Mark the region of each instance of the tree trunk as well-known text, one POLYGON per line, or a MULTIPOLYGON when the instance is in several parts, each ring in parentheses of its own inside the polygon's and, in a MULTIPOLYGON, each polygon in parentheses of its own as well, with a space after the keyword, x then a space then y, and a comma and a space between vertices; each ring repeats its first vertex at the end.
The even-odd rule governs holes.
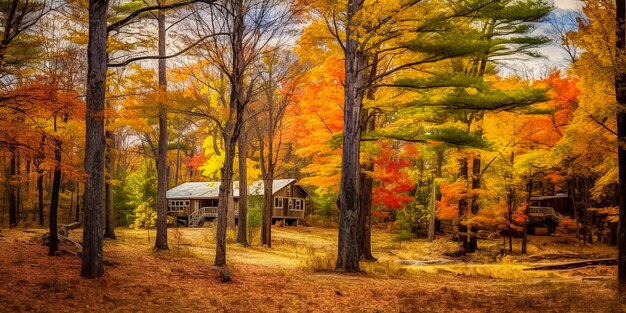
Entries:
POLYGON ((512 216, 515 202, 515 189, 512 187, 508 187, 510 188, 509 193, 508 200, 509 198, 508 213, 508 232, 509 252, 511 253, 513 252, 512 245, 513 230, 512 226, 513 222, 512 216))
MULTIPOLYGON (((273 195, 272 197, 273 189, 273 179, 268 176, 264 176, 264 197, 262 229, 262 245, 268 247, 272 246, 271 236, 271 232, 273 209, 273 195)), ((283 207, 288 204, 283 203, 283 207)))
POLYGON ((244 86, 245 62, 243 47, 244 34, 245 26, 244 21, 243 4, 242 0, 231 0, 233 16, 233 25, 231 37, 232 67, 231 79, 230 80, 231 86, 229 104, 229 108, 230 112, 229 117, 222 131, 222 135, 224 142, 224 164, 221 170, 222 179, 219 191, 219 198, 217 222, 215 266, 226 266, 226 235, 228 202, 232 191, 232 185, 233 167, 235 152, 235 146, 240 134, 241 126, 243 123, 243 113, 245 106, 243 99, 244 86))
POLYGON ((428 242, 431 242, 435 240, 435 234, 436 212, 436 208, 435 204, 436 200, 436 186, 435 179, 433 176, 432 183, 432 192, 430 202, 430 211, 428 227, 428 242))
POLYGON ((619 211, 618 238, 618 282, 619 288, 622 292, 626 292, 626 145, 626 69, 624 69, 624 59, 626 44, 626 31, 625 27, 626 13, 626 0, 616 0, 616 36, 617 60, 619 60, 615 80, 616 99, 618 107, 617 114, 618 147, 619 183, 619 198, 620 202, 619 211))
POLYGON ((176 187, 177 186, 179 185, 179 178, 181 163, 180 143, 180 134, 177 138, 177 142, 176 145, 177 149, 176 158, 176 164, 175 177, 174 181, 176 187))
POLYGON ((219 201, 218 206, 217 221, 215 266, 226 266, 226 240, 227 218, 227 213, 232 190, 233 161, 234 157, 234 143, 230 142, 230 138, 225 138, 225 157, 224 164, 221 170, 221 175, 222 179, 220 184, 218 197, 219 201))
MULTIPOLYGON (((437 178, 442 178, 443 176, 443 166, 445 154, 445 146, 441 145, 441 146, 437 148, 436 157, 437 157, 436 161, 435 176, 437 178)), ((436 201, 440 201, 442 196, 442 195, 440 191, 438 187, 435 192, 436 192, 435 197, 436 201)), ((435 221, 434 219, 435 228, 435 232, 441 230, 440 225, 437 221, 436 214, 435 217, 435 221)), ((436 207, 432 208, 436 211, 436 207)))
MULTIPOLYGON (((468 239, 469 235, 468 228, 465 223, 466 215, 468 207, 468 202, 466 197, 462 197, 459 201, 458 208, 458 225, 459 237, 461 241, 461 248, 466 251, 470 251, 469 241, 468 239)), ((459 179, 467 182, 468 172, 468 160, 465 156, 459 160, 460 167, 459 170, 459 179)))
POLYGON ((372 202, 373 180, 370 174, 364 172, 373 172, 374 168, 374 164, 373 160, 368 160, 364 166, 363 171, 360 175, 361 179, 361 210, 359 216, 360 242, 359 243, 360 258, 369 261, 374 261, 377 259, 372 255, 371 246, 371 214, 372 202))
MULTIPOLYGON (((158 59, 158 65, 159 87, 159 136, 157 162, 157 214, 156 231, 157 231, 154 250, 168 250, 167 235, 167 202, 166 193, 168 185, 167 146, 168 142, 167 113, 164 96, 167 90, 166 69, 166 59, 158 59)), ((166 56, 166 42, 165 15, 163 11, 158 11, 158 18, 159 48, 159 56, 163 57, 166 56)))
POLYGON ((39 220, 39 224, 40 226, 44 226, 44 214, 43 185, 43 170, 41 170, 38 166, 37 173, 37 184, 38 202, 39 220))
POLYGON ((72 222, 72 211, 74 207, 74 190, 73 188, 70 192, 70 204, 68 208, 68 217, 67 222, 68 224, 72 222))
MULTIPOLYGON (((58 223, 57 221, 58 215, 59 193, 61 177, 61 169, 62 147, 62 142, 58 137, 54 139, 55 144, 54 151, 56 164, 54 170, 53 179, 49 217, 49 229, 50 233, 49 242, 49 250, 48 255, 55 256, 58 250, 58 223)), ((54 122, 55 134, 56 132, 57 122, 55 115, 54 122)))
POLYGON ((106 131, 107 149, 107 153, 105 157, 105 165, 108 178, 105 183, 105 223, 104 238, 112 239, 116 239, 115 231, 114 210, 114 203, 111 180, 113 179, 114 172, 115 152, 115 139, 111 131, 106 131))
POLYGON ((18 149, 17 153, 16 162, 16 176, 18 180, 15 187, 15 195, 16 199, 15 206, 15 215, 17 223, 19 223, 22 219, 21 215, 22 205, 21 182, 21 161, 20 152, 18 149))
POLYGON ((10 175, 8 179, 9 181, 8 185, 9 197, 9 227, 11 228, 16 227, 18 223, 17 216, 17 205, 16 192, 13 181, 15 177, 16 173, 17 161, 16 152, 12 146, 11 148, 10 171, 10 175))
MULTIPOLYGON (((232 195, 229 199, 227 210, 227 228, 234 233, 235 233, 236 230, 234 206, 234 199, 232 195)), ((234 171, 233 169, 233 173, 234 175, 234 171)))
MULTIPOLYGON (((476 154, 473 158, 472 163, 472 190, 480 189, 481 160, 480 154, 476 154)), ((478 243, 476 235, 472 235, 469 239, 469 247, 472 252, 478 249, 478 243)), ((473 215, 477 214, 479 209, 478 202, 478 197, 474 196, 472 200, 471 211, 473 215)), ((470 227, 470 232, 473 234, 477 232, 477 231, 474 227, 470 227)))
MULTIPOLYGON (((80 203, 79 198, 80 192, 80 183, 77 179, 76 184, 76 193, 75 212, 75 222, 80 222, 80 203)), ((84 196, 83 194, 83 198, 84 200, 84 196)))
POLYGON ((532 196, 533 188, 533 180, 532 175, 527 186, 527 199, 526 208, 524 214, 525 216, 523 226, 523 235, 522 239, 521 252, 522 254, 526 254, 527 250, 528 218, 528 208, 530 204, 530 200, 532 196))
MULTIPOLYGON (((359 216, 359 246, 360 258, 369 261, 374 261, 377 259, 372 255, 371 246, 371 217, 372 203, 373 179, 371 175, 374 170, 374 163, 373 159, 368 157, 362 167, 360 175, 361 185, 361 206, 359 216)), ((361 129, 364 134, 375 130, 375 120, 374 116, 365 111, 362 116, 361 125, 361 129)), ((367 95, 369 100, 374 100, 374 91, 370 90, 367 95)))
MULTIPOLYGON (((264 196, 262 216, 261 243, 267 247, 272 247, 271 236, 272 217, 274 205, 273 200, 273 191, 274 161, 273 151, 274 139, 270 130, 267 139, 267 148, 268 146, 267 157, 265 154, 265 144, 261 138, 265 138, 261 132, 260 137, 261 139, 259 143, 259 156, 264 186, 264 196)), ((272 118, 272 108, 271 105, 268 111, 269 115, 270 122, 272 118)), ((285 202, 283 206, 287 205, 285 202)))
POLYGON ((83 237, 83 247, 81 276, 88 278, 97 278, 104 274, 103 262, 102 233, 102 196, 104 184, 104 161, 105 145, 104 122, 104 105, 106 89, 107 51, 107 18, 108 0, 89 0, 89 27, 87 85, 86 102, 87 106, 86 117, 86 133, 85 156, 84 164, 86 176, 83 237))
POLYGON ((242 134, 238 141, 239 155, 239 191, 238 208, 237 243, 238 243, 244 246, 248 246, 247 235, 247 221, 248 199, 247 167, 246 161, 247 159, 247 149, 248 151, 247 141, 244 135, 246 131, 242 130, 242 134))
POLYGON ((360 137, 361 133, 360 126, 364 90, 366 86, 366 78, 367 56, 359 50, 359 34, 354 32, 358 26, 356 16, 362 7, 363 2, 358 0, 349 0, 347 14, 345 44, 345 72, 344 125, 341 179, 339 194, 339 221, 338 250, 336 270, 340 271, 355 272, 360 271, 359 258, 359 219, 361 206, 360 169, 360 137))

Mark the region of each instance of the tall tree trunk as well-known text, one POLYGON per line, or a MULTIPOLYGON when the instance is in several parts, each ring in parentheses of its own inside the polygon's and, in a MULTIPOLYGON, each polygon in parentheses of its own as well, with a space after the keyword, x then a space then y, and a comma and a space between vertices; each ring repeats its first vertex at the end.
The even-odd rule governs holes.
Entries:
POLYGON ((360 270, 359 259, 359 219, 361 206, 360 169, 360 131, 361 112, 367 77, 365 69, 367 65, 367 56, 359 48, 360 37, 357 30, 358 24, 356 16, 362 7, 363 2, 359 0, 348 0, 345 43, 345 72, 344 125, 341 179, 338 204, 340 209, 339 218, 338 251, 337 257, 336 270, 351 272, 356 272, 360 270))
MULTIPOLYGON (((368 157, 365 161, 360 174, 361 184, 361 206, 359 214, 359 244, 360 258, 369 261, 374 261, 377 259, 372 255, 371 240, 371 219, 372 205, 373 179, 371 175, 374 170, 374 158, 368 157)), ((369 110, 365 110, 362 114, 361 119, 361 129, 362 135, 375 130, 376 124, 375 114, 369 110)), ((371 66, 368 79, 376 76, 378 63, 378 54, 374 54, 372 58, 371 66)), ((366 96, 369 101, 375 101, 376 90, 374 87, 367 90, 366 96)))
POLYGON ((180 134, 177 138, 177 142, 176 145, 177 149, 176 158, 176 164, 175 177, 174 181, 176 187, 177 186, 179 185, 179 176, 181 164, 180 142, 180 134))
POLYGON ((44 193, 43 186, 43 170, 39 168, 42 165, 38 165, 37 172, 37 186, 38 202, 39 220, 39 224, 40 226, 44 226, 44 206, 43 191, 44 193))
POLYGON ((430 207, 428 229, 428 242, 431 242, 435 240, 435 234, 436 212, 436 208, 435 204, 436 200, 436 186, 435 177, 433 177, 432 180, 431 187, 432 185, 431 197, 429 205, 430 207))
POLYGON ((238 243, 244 246, 248 246, 247 235, 247 220, 248 198, 247 168, 247 163, 246 165, 248 145, 245 134, 245 132, 242 128, 242 133, 238 141, 239 155, 239 189, 238 212, 237 239, 237 243, 238 243))
POLYGON ((222 181, 219 190, 219 198, 217 222, 215 266, 226 266, 226 235, 228 202, 232 191, 232 185, 233 167, 235 152, 235 146, 240 134, 241 126, 243 123, 243 113, 245 106, 243 99, 245 66, 245 61, 243 48, 244 32, 245 28, 244 19, 244 9, 242 0, 231 0, 230 5, 232 6, 233 18, 233 25, 231 37, 232 67, 229 105, 230 115, 222 131, 222 135, 224 142, 224 164, 221 170, 222 181))
MULTIPOLYGON (((262 216, 263 214, 262 229, 262 245, 268 247, 272 247, 271 232, 273 209, 273 195, 272 197, 273 189, 273 180, 269 176, 264 176, 263 183, 264 181, 264 202, 262 216)), ((284 201, 283 206, 288 205, 284 201)))
POLYGON ((226 240, 227 218, 227 213, 232 190, 233 165, 235 145, 230 138, 224 138, 226 143, 225 146, 225 157, 224 164, 221 170, 221 181, 218 198, 219 199, 217 216, 216 247, 215 266, 226 266, 226 240))
POLYGON ((21 184, 22 186, 21 177, 21 161, 20 152, 18 149, 17 153, 16 162, 16 176, 17 180, 15 188, 16 199, 15 206, 15 214, 17 222, 18 223, 22 220, 21 213, 22 215, 21 209, 22 211, 22 201, 21 184))
POLYGON ((68 224, 71 223, 72 219, 72 211, 74 207, 74 194, 75 190, 73 188, 70 193, 70 203, 68 209, 68 217, 67 222, 68 224))
MULTIPOLYGON (((168 185, 167 146, 168 142, 167 113, 164 96, 167 90, 166 67, 166 59, 158 59, 159 99, 159 136, 157 162, 157 217, 156 228, 157 232, 154 250, 168 250, 167 235, 167 202, 166 193, 168 185)), ((159 57, 166 57, 166 44, 165 13, 159 10, 158 15, 159 51, 159 57)))
MULTIPOLYGON (((273 155, 273 137, 270 133, 267 139, 268 139, 268 148, 267 157, 265 154, 265 143, 261 139, 259 143, 259 158, 263 180, 264 196, 262 216, 261 243, 265 246, 270 248, 272 244, 271 239, 271 231, 273 210, 274 206, 273 199, 273 155)), ((283 203, 283 207, 287 204, 283 203)), ((270 108, 270 115, 271 113, 271 106, 270 108)))
MULTIPOLYGON (((468 228, 465 224, 465 220, 467 219, 466 213, 468 207, 468 203, 467 198, 463 197, 459 200, 458 209, 458 224, 459 238, 461 241, 461 248, 466 251, 469 251, 468 228)), ((459 179, 467 182, 468 172, 468 158, 464 157, 459 160, 459 179)))
MULTIPOLYGON (((49 250, 48 255, 55 256, 58 250, 58 212, 59 198, 61 175, 62 142, 57 136, 54 140, 54 154, 56 163, 54 169, 50 208, 49 225, 50 236, 49 239, 49 250)), ((55 115, 54 120, 55 134, 57 131, 57 119, 55 115)))
POLYGON ((530 200, 532 196, 533 188, 533 180, 532 175, 527 186, 527 199, 525 211, 524 213, 525 217, 523 224, 523 235, 522 239, 521 252, 522 254, 526 254, 527 250, 528 222, 529 218, 528 217, 528 208, 530 204, 530 200))
MULTIPOLYGON (((230 198, 229 196, 229 200, 227 210, 227 229, 234 233, 236 232, 235 212, 234 202, 234 198, 232 194, 230 198)), ((233 173, 234 175, 234 171, 233 169, 233 173)), ((233 187, 234 189, 234 185, 233 183, 233 187)))
POLYGON ((108 178, 105 182, 105 228, 103 238, 116 239, 115 231, 114 208, 114 201, 111 181, 115 171, 115 139, 113 133, 110 131, 106 131, 107 151, 105 158, 105 165, 108 178))
POLYGON ((513 251, 512 246, 513 228, 511 227, 513 224, 513 220, 512 216, 514 208, 515 200, 515 190, 511 185, 509 188, 508 202, 509 200, 508 207, 508 227, 507 225, 508 232, 509 252, 512 253, 513 251))
POLYGON ((618 107, 617 114, 618 147, 619 183, 619 198, 620 202, 618 232, 618 282, 619 288, 622 292, 626 292, 626 70, 624 67, 624 60, 626 44, 626 0, 616 0, 616 37, 617 59, 619 62, 616 67, 617 71, 615 81, 616 98, 618 107))
MULTIPOLYGON (((481 160, 480 154, 474 154, 472 162, 472 190, 480 189, 481 160)), ((476 235, 471 235, 469 241, 469 247, 472 252, 478 249, 478 243, 476 235)), ((478 196, 473 196, 471 208, 472 215, 477 214, 479 209, 478 200, 478 196)), ((470 231, 472 234, 476 233, 476 229, 471 226, 470 231)))
MULTIPOLYGON (((372 203, 373 179, 371 175, 374 170, 374 163, 373 159, 368 157, 362 166, 360 174, 361 200, 361 206, 359 214, 359 251, 361 260, 374 261, 377 259, 372 255, 371 242, 371 217, 372 203)), ((375 121, 374 116, 365 111, 362 116, 361 125, 361 129, 364 134, 375 130, 375 121)), ((369 91, 368 96, 368 100, 374 100, 374 91, 369 91)))
POLYGON ((102 233, 102 196, 104 184, 104 161, 105 145, 104 122, 104 105, 106 89, 107 51, 107 18, 108 0, 89 0, 89 29, 88 52, 87 88, 86 99, 87 106, 86 117, 86 133, 85 156, 84 164, 86 176, 83 236, 83 247, 81 276, 88 278, 97 278, 104 274, 103 262, 102 233))
POLYGON ((8 180, 9 180, 8 186, 9 196, 9 227, 11 228, 16 227, 18 223, 17 214, 17 205, 16 192, 13 180, 15 179, 17 163, 16 151, 15 151, 14 147, 11 147, 11 154, 9 176, 8 180))
MULTIPOLYGON (((76 184, 76 193, 75 212, 75 222, 80 222, 80 203, 79 199, 80 191, 80 183, 77 179, 76 184)), ((83 194, 83 198, 84 200, 84 196, 83 194)))
MULTIPOLYGON (((360 256, 363 260, 372 261, 376 260, 372 253, 371 242, 371 215, 372 203, 373 179, 370 174, 363 172, 360 174, 361 178, 361 210, 359 216, 360 239, 359 246, 360 256)), ((368 160, 364 166, 363 170, 371 173, 374 169, 374 165, 373 160, 368 160)))

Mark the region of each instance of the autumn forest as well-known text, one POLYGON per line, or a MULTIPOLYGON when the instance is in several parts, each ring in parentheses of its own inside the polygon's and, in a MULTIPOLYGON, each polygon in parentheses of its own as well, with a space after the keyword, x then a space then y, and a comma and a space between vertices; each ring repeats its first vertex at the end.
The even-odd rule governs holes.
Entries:
POLYGON ((626 214, 626 97, 626 0, 357 0, 0 0, 0 312, 102 311, 147 312, 619 312, 626 310, 626 225, 620 222, 626 214))

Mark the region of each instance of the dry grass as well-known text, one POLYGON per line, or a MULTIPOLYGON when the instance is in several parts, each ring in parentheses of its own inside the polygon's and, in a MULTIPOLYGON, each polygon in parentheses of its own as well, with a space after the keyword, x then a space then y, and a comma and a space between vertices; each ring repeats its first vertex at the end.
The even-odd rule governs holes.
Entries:
MULTIPOLYGON (((216 312, 402 312, 622 312, 622 307, 614 291, 615 268, 605 267, 564 272, 533 272, 521 271, 527 265, 518 261, 518 256, 508 256, 491 263, 467 263, 421 266, 398 265, 397 260, 432 260, 441 258, 441 253, 455 248, 454 244, 441 239, 432 243, 416 240, 399 245, 391 240, 390 234, 378 231, 373 235, 374 253, 380 260, 374 263, 362 263, 364 274, 338 274, 332 271, 336 257, 336 231, 331 229, 309 228, 273 228, 273 248, 228 244, 229 269, 235 281, 231 284, 221 284, 216 280, 217 270, 212 267, 215 245, 213 227, 169 229, 170 251, 152 253, 154 231, 118 229, 118 241, 105 241, 105 256, 119 264, 113 267, 107 266, 105 277, 95 280, 79 279, 80 259, 74 256, 48 257, 38 240, 43 230, 27 233, 20 230, 3 230, 0 245, 0 312, 216 312), (587 276, 608 276, 608 279, 582 280, 587 276)), ((548 243, 543 249, 563 250, 568 247, 548 243)), ((492 248, 486 247, 481 258, 488 259, 492 248)), ((611 250, 604 247, 593 247, 600 253, 611 250)), ((81 237, 78 231, 71 234, 72 239, 81 237)))

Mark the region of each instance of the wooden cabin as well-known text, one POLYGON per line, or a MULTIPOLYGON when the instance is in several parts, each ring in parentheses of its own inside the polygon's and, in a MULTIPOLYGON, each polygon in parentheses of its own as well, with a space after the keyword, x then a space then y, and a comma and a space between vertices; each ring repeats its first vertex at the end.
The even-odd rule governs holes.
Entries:
MULTIPOLYGON (((187 182, 168 190, 166 195, 168 202, 168 215, 177 217, 178 223, 188 226, 197 226, 203 222, 217 218, 218 196, 221 182, 187 182)), ((299 185, 295 179, 278 179, 273 181, 273 195, 272 199, 273 207, 272 221, 282 220, 288 225, 297 225, 299 220, 303 219, 308 193, 299 185)), ((257 197, 263 197, 264 193, 263 180, 253 182, 248 187, 248 194, 250 198, 257 197)), ((229 204, 229 209, 235 210, 235 215, 237 219, 237 212, 239 193, 238 183, 236 180, 233 184, 233 202, 229 204)))
POLYGON ((534 196, 530 197, 530 207, 548 207, 553 208, 557 212, 563 215, 572 215, 573 211, 571 205, 572 203, 570 197, 565 193, 556 193, 558 194, 547 196, 534 196))
POLYGON ((547 196, 536 196, 530 197, 530 204, 527 212, 529 219, 529 233, 537 235, 547 235, 555 232, 561 219, 572 214, 573 212, 571 208, 571 198, 565 193, 556 193, 558 194, 547 196))

